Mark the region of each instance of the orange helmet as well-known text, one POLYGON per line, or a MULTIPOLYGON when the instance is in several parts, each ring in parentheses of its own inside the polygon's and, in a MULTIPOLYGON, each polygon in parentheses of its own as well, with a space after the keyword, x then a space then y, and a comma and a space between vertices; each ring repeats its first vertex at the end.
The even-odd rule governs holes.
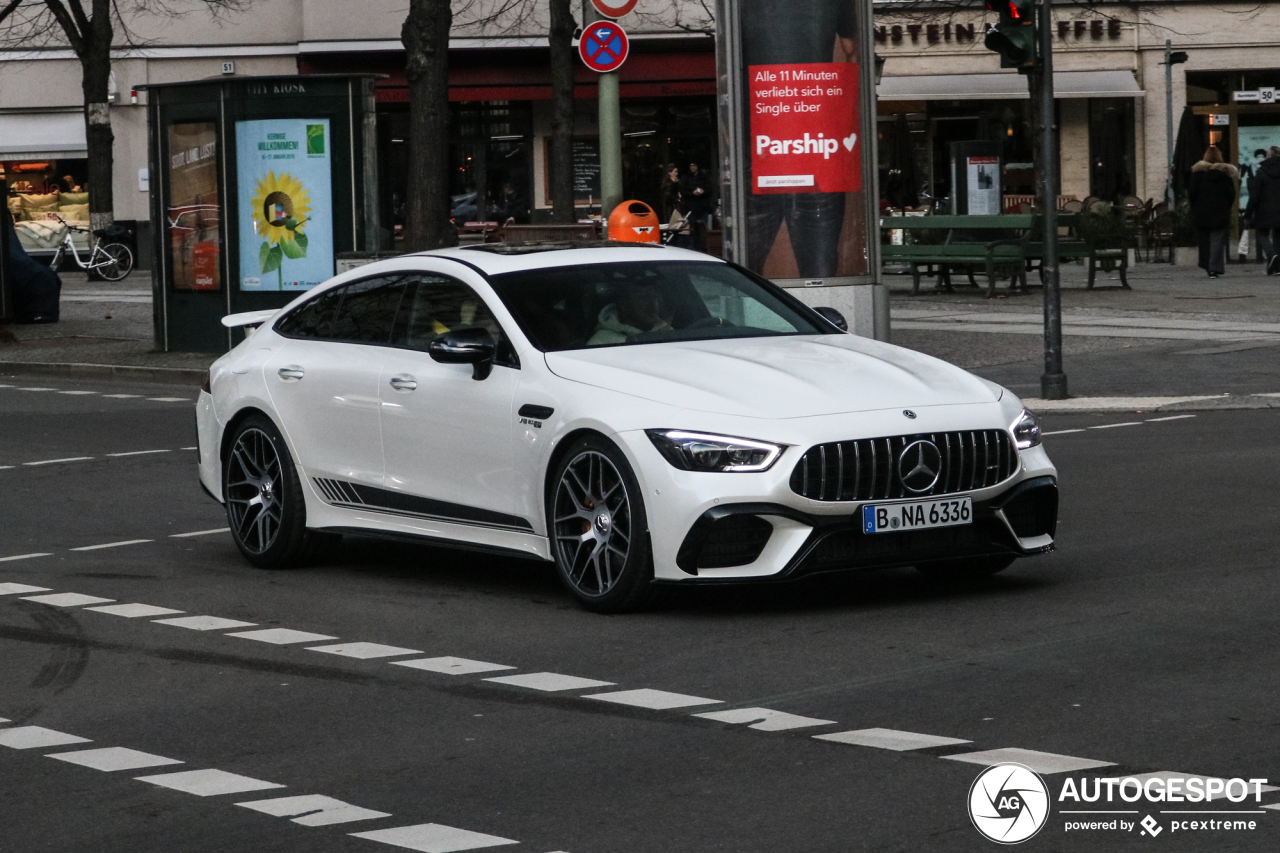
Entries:
POLYGON ((631 200, 620 203, 609 216, 607 226, 607 236, 610 241, 645 243, 660 243, 661 239, 659 219, 651 207, 645 203, 637 200, 631 200))

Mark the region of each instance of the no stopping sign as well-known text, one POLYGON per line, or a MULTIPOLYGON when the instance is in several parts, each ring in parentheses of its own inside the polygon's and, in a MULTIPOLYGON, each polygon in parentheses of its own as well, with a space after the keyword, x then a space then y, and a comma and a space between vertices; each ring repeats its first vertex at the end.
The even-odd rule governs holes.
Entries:
POLYGON ((587 26, 584 30, 579 43, 579 53, 585 65, 593 71, 605 73, 617 70, 626 60, 629 49, 629 44, 626 34, 618 24, 612 21, 598 21, 587 26))

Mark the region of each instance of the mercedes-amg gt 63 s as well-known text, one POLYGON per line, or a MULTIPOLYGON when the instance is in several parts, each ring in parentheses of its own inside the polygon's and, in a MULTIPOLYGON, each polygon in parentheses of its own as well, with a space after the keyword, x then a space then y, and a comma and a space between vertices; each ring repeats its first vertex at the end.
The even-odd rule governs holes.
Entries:
POLYGON ((932 357, 846 333, 837 311, 811 308, 767 281, 720 259, 672 248, 602 244, 598 246, 476 246, 397 257, 339 275, 279 310, 227 316, 224 325, 251 329, 242 343, 214 364, 198 405, 200 481, 225 506, 234 539, 248 562, 267 569, 297 565, 342 533, 408 537, 553 561, 567 589, 593 611, 637 608, 662 583, 770 581, 835 570, 911 565, 930 575, 967 578, 1001 571, 1017 558, 1053 549, 1057 514, 1056 471, 1043 449, 1037 419, 1007 390, 932 357))

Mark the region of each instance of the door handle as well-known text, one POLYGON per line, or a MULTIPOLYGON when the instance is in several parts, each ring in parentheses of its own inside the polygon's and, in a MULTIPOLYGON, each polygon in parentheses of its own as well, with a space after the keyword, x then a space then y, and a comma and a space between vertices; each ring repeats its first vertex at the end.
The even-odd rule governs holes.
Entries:
POLYGON ((278 369, 278 374, 282 380, 300 380, 304 377, 305 373, 304 369, 298 366, 289 366, 278 369))
POLYGON ((399 391, 413 391, 419 386, 414 377, 407 375, 401 375, 390 378, 390 384, 393 389, 399 391))

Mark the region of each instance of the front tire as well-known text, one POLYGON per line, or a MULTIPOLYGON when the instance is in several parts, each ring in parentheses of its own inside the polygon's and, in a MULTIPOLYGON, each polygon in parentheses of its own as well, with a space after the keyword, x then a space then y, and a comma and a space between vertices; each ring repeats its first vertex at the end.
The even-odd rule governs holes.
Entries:
POLYGON ((917 571, 934 581, 945 582, 969 582, 994 575, 1009 567, 1017 558, 1013 556, 994 556, 943 561, 922 564, 916 567, 917 571))
POLYGON ((254 414, 236 428, 223 463, 223 495, 232 536, 242 555, 254 566, 266 569, 283 569, 296 567, 310 561, 327 540, 324 534, 306 529, 305 501, 296 468, 283 438, 273 423, 264 416, 254 414))
POLYGON ((640 609, 653 598, 653 569, 646 513, 640 487, 626 458, 615 445, 602 437, 590 436, 575 442, 557 465, 548 489, 548 524, 552 551, 561 581, 585 608, 599 613, 617 613, 640 609))

